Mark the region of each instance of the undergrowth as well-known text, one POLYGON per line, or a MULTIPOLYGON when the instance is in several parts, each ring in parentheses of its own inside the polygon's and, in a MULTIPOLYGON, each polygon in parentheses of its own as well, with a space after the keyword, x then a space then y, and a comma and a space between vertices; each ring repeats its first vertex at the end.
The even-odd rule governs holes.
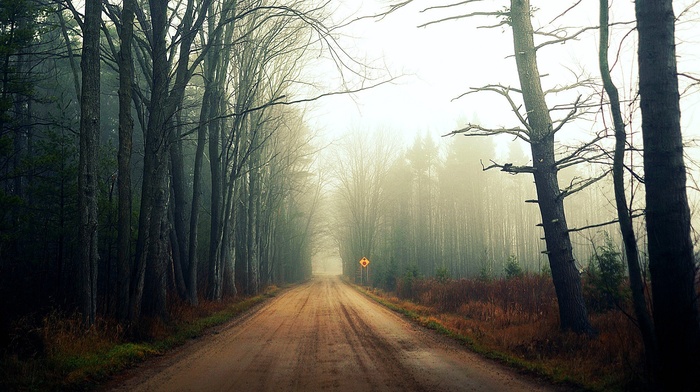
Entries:
MULTIPOLYGON (((128 334, 120 324, 104 319, 99 319, 87 329, 77 316, 68 316, 58 313, 50 313, 41 320, 40 326, 27 330, 28 320, 20 320, 12 327, 17 340, 35 339, 33 352, 21 352, 10 350, 0 356, 0 390, 10 390, 14 391, 85 390, 91 389, 110 376, 135 365, 145 359, 162 353, 201 335, 208 328, 223 324, 257 304, 277 294, 278 288, 270 287, 265 293, 254 297, 221 302, 201 302, 197 307, 183 304, 173 305, 171 309, 171 318, 167 323, 153 320, 142 322, 137 329, 128 334)), ((25 346, 27 342, 18 342, 25 346)))
POLYGON ((480 279, 459 280, 441 279, 397 279, 395 293, 373 288, 359 288, 369 297, 421 324, 460 341, 477 353, 554 382, 592 391, 631 390, 644 390, 643 348, 638 329, 626 314, 630 314, 630 303, 622 302, 616 307, 590 313, 591 323, 598 332, 598 336, 590 337, 560 331, 558 327, 558 309, 551 277, 544 275, 521 275, 490 281, 480 279))

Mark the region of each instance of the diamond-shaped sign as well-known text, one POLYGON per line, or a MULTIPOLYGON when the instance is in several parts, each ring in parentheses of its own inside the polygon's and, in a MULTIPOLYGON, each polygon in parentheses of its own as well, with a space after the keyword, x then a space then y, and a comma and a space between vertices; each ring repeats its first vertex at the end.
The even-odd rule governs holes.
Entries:
POLYGON ((367 267, 370 262, 366 257, 364 257, 359 261, 362 266, 363 267, 367 267))

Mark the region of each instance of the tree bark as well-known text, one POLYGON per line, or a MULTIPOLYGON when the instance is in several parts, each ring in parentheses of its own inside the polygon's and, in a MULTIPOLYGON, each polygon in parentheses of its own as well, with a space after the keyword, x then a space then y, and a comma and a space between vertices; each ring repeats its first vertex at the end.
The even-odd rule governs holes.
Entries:
MULTIPOLYGON (((221 216, 223 199, 222 194, 222 183, 223 179, 220 146, 220 120, 212 120, 209 124, 209 154, 212 186, 211 193, 211 210, 210 233, 209 256, 208 297, 213 300, 217 300, 221 298, 221 277, 223 273, 219 262, 221 227, 222 227, 221 216)), ((218 113, 220 94, 218 88, 216 88, 212 102, 212 108, 218 108, 213 112, 218 113)))
POLYGON ((132 140, 134 124, 131 110, 133 75, 133 60, 131 47, 133 36, 135 0, 124 0, 120 36, 121 41, 118 59, 119 83, 119 143, 117 160, 118 169, 117 187, 118 191, 117 258, 117 301, 116 316, 118 320, 127 320, 129 312, 129 294, 131 267, 131 218, 132 214, 131 169, 132 140))
POLYGON ((80 221, 79 234, 80 248, 76 278, 78 304, 84 320, 88 325, 94 324, 96 313, 96 283, 98 259, 98 230, 97 203, 98 199, 97 176, 97 158, 99 146, 100 114, 100 54, 99 50, 101 11, 101 3, 92 1, 86 2, 83 30, 83 48, 81 60, 82 85, 80 105, 81 111, 80 125, 79 188, 78 200, 80 221))
POLYGON ((188 271, 187 256, 189 236, 187 230, 188 227, 187 220, 188 201, 186 195, 186 187, 181 130, 182 125, 178 114, 176 121, 175 130, 172 135, 169 152, 170 158, 170 171, 172 182, 172 202, 170 208, 172 213, 173 229, 170 236, 173 249, 173 265, 175 281, 175 285, 179 297, 184 300, 187 299, 187 288, 183 271, 188 271))
MULTIPOLYGON (((146 260, 158 271, 167 267, 168 260, 159 260, 157 265, 151 253, 166 257, 164 244, 168 241, 167 226, 162 223, 167 215, 168 200, 167 181, 167 153, 171 139, 172 127, 168 127, 182 102, 187 84, 192 76, 193 70, 190 66, 191 48, 196 35, 203 23, 211 0, 203 0, 196 8, 194 2, 188 1, 179 28, 181 36, 173 80, 171 80, 171 65, 168 58, 169 52, 166 42, 169 27, 168 10, 168 2, 163 0, 153 0, 149 2, 151 23, 150 50, 152 56, 151 95, 148 107, 149 115, 145 138, 144 171, 142 190, 142 201, 139 222, 139 235, 136 248, 136 266, 134 270, 135 282, 132 289, 132 317, 138 317, 140 312, 140 303, 143 297, 143 282, 146 270, 146 260), (153 241, 165 241, 159 244, 152 244, 153 241), (196 10, 200 11, 195 19, 196 10)), ((151 308, 149 312, 156 317, 166 314, 164 309, 151 308)), ((163 289, 154 287, 154 295, 161 295, 163 289)), ((163 306, 163 302, 157 301, 151 305, 163 306)), ((153 284, 161 284, 160 279, 153 284)))
MULTIPOLYGON (((160 254, 161 245, 153 243, 165 239, 160 231, 162 220, 166 213, 164 199, 167 170, 165 171, 167 146, 168 145, 166 104, 169 79, 169 71, 165 38, 167 22, 167 2, 150 1, 152 34, 151 42, 152 58, 152 89, 148 108, 149 116, 145 134, 144 163, 139 222, 139 231, 136 246, 136 263, 132 278, 130 316, 131 321, 137 321, 141 315, 147 267, 161 269, 160 263, 164 260, 153 260, 154 256, 160 254)), ((155 301, 148 308, 150 315, 158 315, 163 309, 154 309, 155 301)), ((152 294, 159 295, 160 290, 151 286, 152 294)))
POLYGON ((644 291, 644 284, 641 272, 638 248, 631 214, 628 207, 624 183, 624 162, 627 137, 621 111, 618 91, 611 77, 608 61, 609 27, 609 7, 608 0, 600 0, 600 31, 599 54, 599 66, 604 88, 609 98, 615 133, 615 146, 612 171, 614 191, 619 225, 623 239, 628 269, 629 281, 636 318, 644 342, 645 354, 648 369, 654 372, 656 367, 657 355, 656 340, 654 334, 654 326, 648 308, 644 291))
POLYGON ((559 306, 560 328, 578 333, 590 334, 594 333, 589 321, 583 298, 579 272, 573 257, 572 248, 564 211, 563 198, 559 188, 554 150, 554 130, 545 98, 536 61, 536 50, 534 45, 533 30, 530 17, 531 9, 529 0, 511 0, 510 14, 513 34, 516 63, 528 120, 531 130, 530 134, 535 183, 545 236, 546 249, 559 306))
POLYGON ((700 332, 697 297, 695 286, 696 271, 690 229, 690 213, 686 191, 686 178, 680 121, 679 95, 675 51, 675 19, 671 0, 636 0, 637 27, 639 38, 638 48, 640 105, 642 113, 642 122, 646 199, 646 215, 649 259, 652 287, 653 313, 659 352, 660 379, 661 388, 667 390, 698 390, 700 386, 698 375, 700 368, 700 332))

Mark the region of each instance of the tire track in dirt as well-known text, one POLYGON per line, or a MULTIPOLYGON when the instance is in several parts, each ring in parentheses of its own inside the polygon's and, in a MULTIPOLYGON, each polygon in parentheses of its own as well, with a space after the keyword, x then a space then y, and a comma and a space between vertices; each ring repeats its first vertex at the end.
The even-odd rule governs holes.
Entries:
POLYGON ((465 391, 541 391, 556 390, 551 387, 522 377, 499 365, 482 359, 450 340, 415 325, 363 296, 336 277, 316 276, 311 281, 286 291, 264 304, 254 313, 220 328, 214 333, 191 342, 181 349, 145 364, 107 386, 107 390, 122 391, 465 391))

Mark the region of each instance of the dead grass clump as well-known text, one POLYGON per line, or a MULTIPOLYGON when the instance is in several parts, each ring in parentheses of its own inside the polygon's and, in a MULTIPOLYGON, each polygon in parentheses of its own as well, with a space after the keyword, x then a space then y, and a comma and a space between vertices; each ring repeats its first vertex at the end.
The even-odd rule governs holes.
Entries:
POLYGON ((439 325, 465 340, 478 351, 547 376, 555 381, 571 383, 595 390, 613 390, 638 389, 643 386, 643 346, 635 325, 620 309, 590 314, 592 326, 600 333, 593 338, 559 330, 558 309, 551 277, 544 275, 524 275, 513 278, 493 281, 473 280, 399 279, 397 296, 376 291, 375 294, 398 307, 419 315, 424 325, 439 325))
POLYGON ((43 340, 48 356, 59 354, 64 355, 81 355, 85 353, 97 351, 108 348, 122 340, 124 332, 122 327, 117 323, 111 322, 106 319, 98 317, 92 326, 86 327, 78 315, 66 316, 57 312, 52 312, 43 319, 42 332, 43 340))
POLYGON ((77 315, 68 315, 57 312, 50 313, 43 318, 20 320, 12 328, 11 335, 17 346, 27 352, 21 355, 11 350, 0 354, 0 390, 90 390, 107 377, 148 357, 165 351, 201 334, 207 328, 223 323, 267 298, 275 295, 277 288, 272 288, 257 297, 229 299, 219 302, 201 301, 200 306, 191 306, 184 303, 172 303, 169 308, 172 313, 167 321, 143 318, 138 325, 124 326, 112 320, 100 317, 88 328, 77 315), (28 344, 29 339, 35 343, 28 344))

